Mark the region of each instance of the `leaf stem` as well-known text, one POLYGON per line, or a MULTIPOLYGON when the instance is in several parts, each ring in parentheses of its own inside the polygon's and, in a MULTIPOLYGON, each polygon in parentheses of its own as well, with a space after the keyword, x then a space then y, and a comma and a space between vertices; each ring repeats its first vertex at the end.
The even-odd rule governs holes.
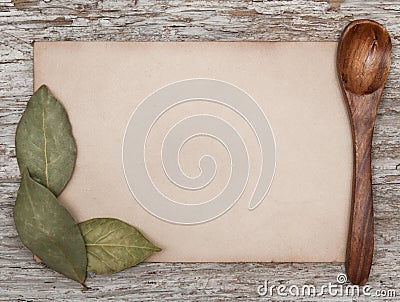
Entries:
POLYGON ((83 283, 80 283, 82 287, 82 292, 85 292, 90 290, 91 288, 86 285, 86 284, 82 282, 83 283))

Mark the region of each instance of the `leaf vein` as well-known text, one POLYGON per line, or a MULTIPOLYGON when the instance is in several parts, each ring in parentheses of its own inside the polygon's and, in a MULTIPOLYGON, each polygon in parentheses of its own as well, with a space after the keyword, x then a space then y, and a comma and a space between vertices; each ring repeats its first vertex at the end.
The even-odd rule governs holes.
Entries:
POLYGON ((141 246, 131 245, 113 244, 104 244, 90 243, 86 243, 86 246, 92 246, 105 247, 116 247, 131 248, 146 249, 151 250, 155 250, 155 249, 151 247, 141 246))
POLYGON ((120 228, 118 228, 110 231, 106 234, 98 238, 94 243, 97 243, 105 239, 110 235, 115 232, 120 230, 123 229, 122 227, 120 228))
POLYGON ((45 169, 46 187, 50 188, 49 187, 49 182, 48 167, 47 148, 47 139, 46 135, 45 118, 45 106, 43 102, 42 103, 42 127, 44 143, 44 153, 45 165, 45 169))
POLYGON ((90 250, 87 251, 87 252, 96 258, 97 258, 100 263, 102 263, 111 270, 113 270, 113 268, 106 262, 102 260, 102 258, 92 251, 90 250))

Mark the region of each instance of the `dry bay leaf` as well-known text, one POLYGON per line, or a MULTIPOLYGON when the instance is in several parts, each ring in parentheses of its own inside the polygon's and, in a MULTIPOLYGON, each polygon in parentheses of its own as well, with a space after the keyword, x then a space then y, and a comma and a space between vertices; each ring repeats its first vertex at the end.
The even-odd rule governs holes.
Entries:
POLYGON ((161 251, 161 249, 153 244, 134 227, 120 220, 112 218, 96 218, 80 223, 79 226, 85 241, 88 261, 87 272, 94 272, 100 274, 111 274, 135 265, 141 262, 155 252, 161 251))
POLYGON ((31 178, 27 169, 24 169, 20 187, 18 191, 14 211, 14 219, 18 234, 25 246, 41 259, 47 266, 69 278, 83 284, 86 276, 87 259, 84 241, 77 224, 67 210, 59 203, 54 195, 47 188, 36 182, 31 178))
POLYGON ((33 94, 28 103, 25 111, 18 125, 16 133, 16 154, 21 173, 27 167, 32 178, 49 189, 57 196, 59 195, 71 177, 75 163, 76 157, 76 145, 72 135, 71 126, 66 112, 64 108, 52 94, 47 86, 43 85, 33 94))

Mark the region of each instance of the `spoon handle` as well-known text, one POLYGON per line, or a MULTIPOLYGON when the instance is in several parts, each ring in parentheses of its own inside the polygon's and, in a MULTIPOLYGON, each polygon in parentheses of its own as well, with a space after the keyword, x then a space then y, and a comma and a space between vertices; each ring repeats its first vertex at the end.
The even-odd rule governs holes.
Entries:
POLYGON ((374 245, 373 212, 372 180, 371 161, 372 141, 373 131, 378 103, 375 98, 380 99, 381 90, 369 95, 360 96, 352 94, 346 94, 351 108, 350 110, 353 132, 354 166, 352 205, 351 211, 349 231, 347 244, 346 269, 349 280, 354 284, 363 285, 367 282, 369 275, 372 262, 374 245))

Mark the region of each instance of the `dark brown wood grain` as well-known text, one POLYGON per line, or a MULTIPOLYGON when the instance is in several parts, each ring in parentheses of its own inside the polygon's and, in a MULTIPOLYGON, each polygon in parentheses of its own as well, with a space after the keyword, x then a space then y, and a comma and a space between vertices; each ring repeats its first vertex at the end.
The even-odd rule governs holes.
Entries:
POLYGON ((385 28, 380 24, 370 20, 358 20, 350 23, 343 32, 339 44, 337 61, 338 73, 347 102, 353 137, 354 163, 353 190, 346 258, 346 269, 349 280, 354 284, 363 285, 367 282, 371 268, 374 246, 373 207, 371 157, 373 131, 378 108, 389 71, 391 59, 391 42, 390 37, 385 28))

